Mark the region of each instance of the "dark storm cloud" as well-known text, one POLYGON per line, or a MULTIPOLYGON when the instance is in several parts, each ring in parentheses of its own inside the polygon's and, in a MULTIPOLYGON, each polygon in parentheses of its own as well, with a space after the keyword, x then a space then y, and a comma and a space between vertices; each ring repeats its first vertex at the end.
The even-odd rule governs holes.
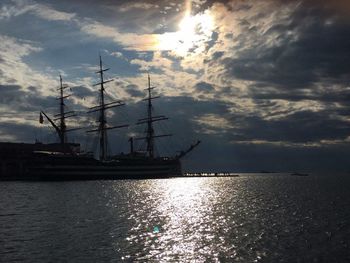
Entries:
POLYGON ((267 85, 277 86, 280 88, 304 88, 318 81, 323 77, 335 83, 341 83, 349 79, 350 75, 350 67, 345 58, 350 56, 350 52, 349 48, 350 44, 350 23, 341 20, 327 23, 326 18, 308 12, 303 8, 299 8, 296 12, 292 14, 290 24, 286 25, 272 25, 261 38, 267 39, 273 34, 278 34, 282 44, 278 46, 267 47, 263 45, 254 46, 253 49, 244 50, 236 59, 226 58, 221 61, 225 66, 228 76, 240 79, 257 81, 267 85), (297 35, 294 41, 293 36, 286 36, 287 30, 294 30, 297 35))
MULTIPOLYGON (((14 138, 15 142, 17 140, 23 142, 33 143, 39 134, 40 133, 40 129, 38 126, 34 126, 26 124, 23 124, 11 122, 6 122, 2 121, 1 124, 1 134, 7 134, 14 138)), ((0 139, 2 142, 5 140, 1 139, 1 135, 0 134, 0 139)), ((11 142, 13 142, 12 139, 11 142)))
POLYGON ((74 92, 74 96, 78 97, 78 98, 95 97, 97 93, 88 88, 83 86, 76 86, 72 88, 72 92, 74 92))
POLYGON ((288 115, 281 119, 273 120, 267 120, 257 116, 248 117, 246 116, 233 116, 232 122, 237 123, 239 128, 236 128, 234 132, 237 134, 232 137, 233 141, 247 141, 247 142, 256 140, 273 142, 298 143, 309 143, 314 142, 318 143, 324 140, 344 140, 350 135, 350 127, 346 121, 338 118, 330 117, 339 114, 337 111, 325 110, 317 112, 307 111, 301 111, 288 115))
MULTIPOLYGON (((21 86, 15 85, 0 85, 0 104, 10 109, 21 112, 34 113, 43 110, 49 113, 56 114, 58 109, 57 97, 44 95, 40 93, 38 87, 28 87, 28 91, 24 90, 21 86)), ((88 89, 84 87, 76 87, 76 91, 74 87, 74 96, 82 98, 89 96, 97 96, 88 89)), ((85 106, 78 104, 74 104, 74 102, 68 99, 66 103, 66 107, 74 108, 74 110, 86 110, 85 106)))
POLYGON ((295 90, 291 91, 287 90, 281 90, 274 88, 257 87, 255 86, 250 88, 249 98, 252 98, 257 101, 260 100, 284 100, 291 101, 295 102, 304 100, 315 101, 321 102, 326 104, 329 103, 334 103, 336 102, 346 107, 349 107, 350 97, 350 89, 341 86, 336 88, 331 88, 326 86, 325 88, 315 88, 309 93, 309 89, 301 90, 295 90))
POLYGON ((1 95, 0 99, 1 103, 13 102, 14 101, 19 99, 24 93, 21 89, 21 87, 17 85, 0 85, 0 89, 1 95))
POLYGON ((212 56, 212 59, 215 60, 219 59, 220 58, 224 55, 224 52, 222 51, 216 51, 218 52, 214 52, 212 56))
MULTIPOLYGON (((235 124, 235 128, 231 129, 233 143, 242 140, 248 143, 253 141, 280 142, 287 148, 294 143, 301 144, 316 143, 325 148, 330 148, 321 141, 346 141, 350 133, 348 118, 350 111, 349 105, 350 99, 349 87, 350 79, 350 65, 346 58, 350 57, 350 20, 333 5, 322 1, 318 3, 311 1, 304 1, 293 11, 287 19, 281 20, 276 19, 266 27, 256 28, 250 20, 242 20, 240 24, 242 34, 232 36, 232 41, 238 41, 235 57, 230 57, 229 53, 213 53, 211 59, 206 61, 209 66, 218 65, 225 65, 225 79, 252 81, 248 86, 247 99, 252 98, 255 104, 257 113, 248 115, 232 115, 230 122, 235 124), (282 109, 276 100, 281 100, 292 103, 305 102, 305 106, 292 113, 289 107, 282 109), (316 110, 307 108, 313 102, 324 106, 316 110), (262 118, 259 113, 270 112, 269 117, 262 118), (271 45, 271 40, 278 44, 271 45)), ((255 15, 254 19, 264 21, 270 14, 263 10, 255 15)), ((302 155, 307 149, 299 149, 302 155)), ((259 145, 263 149, 267 149, 265 145, 259 145)), ((337 146, 332 146, 334 152, 337 146)))
POLYGON ((44 108, 52 108, 54 104, 52 103, 56 101, 56 97, 46 96, 44 97, 38 93, 36 87, 29 87, 30 92, 23 90, 20 86, 16 85, 0 85, 0 95, 1 93, 0 103, 10 108, 21 111, 35 111, 44 108))
MULTIPOLYGON (((345 58, 350 57, 350 37, 350 20, 340 16, 338 10, 328 8, 329 5, 316 4, 312 1, 304 1, 296 10, 292 12, 288 21, 275 21, 270 27, 266 29, 263 35, 256 35, 255 29, 250 25, 249 21, 243 21, 246 23, 241 23, 243 34, 251 35, 255 37, 258 44, 239 52, 236 59, 226 58, 220 61, 225 65, 227 72, 227 77, 231 77, 259 82, 262 88, 264 85, 268 87, 274 86, 280 89, 302 89, 307 88, 320 81, 322 82, 327 81, 330 85, 338 83, 348 85, 350 77, 350 65, 345 58), (268 46, 264 41, 271 39, 277 35, 278 45, 268 46), (250 33, 253 29, 254 33, 250 33)), ((244 46, 246 37, 239 35, 235 38, 243 40, 241 46, 244 46)), ((261 18, 269 14, 261 13, 261 18)), ((214 55, 213 60, 218 59, 214 55)))
POLYGON ((143 92, 141 91, 140 90, 138 86, 133 84, 129 84, 131 85, 127 85, 125 89, 124 89, 130 96, 138 98, 141 98, 145 96, 143 92))
POLYGON ((210 83, 202 82, 197 82, 199 83, 195 84, 194 88, 196 92, 203 93, 203 92, 205 93, 209 93, 215 91, 215 90, 212 85, 208 84, 210 83))
MULTIPOLYGON (((274 142, 275 141, 290 143, 307 143, 314 142, 318 143, 322 140, 345 140, 350 132, 350 128, 345 120, 329 117, 335 116, 342 113, 335 110, 326 110, 318 112, 306 111, 302 111, 291 114, 281 119, 276 119, 266 120, 259 116, 248 116, 243 113, 234 113, 230 112, 228 105, 215 101, 197 101, 187 97, 167 97, 155 102, 155 109, 158 114, 163 114, 170 117, 169 126, 175 134, 189 138, 196 138, 199 134, 202 126, 195 121, 208 114, 212 114, 229 119, 234 126, 229 128, 222 128, 218 127, 219 131, 218 136, 224 135, 223 139, 225 143, 239 141, 244 141, 248 142, 257 140, 274 142), (186 115, 193 116, 193 120, 186 119, 186 115), (182 129, 186 126, 186 130, 182 129)), ((145 103, 137 103, 127 106, 131 119, 141 118, 145 113, 145 103)))
POLYGON ((206 52, 215 45, 216 42, 218 38, 218 33, 214 31, 213 32, 211 36, 210 40, 205 43, 205 48, 206 52))

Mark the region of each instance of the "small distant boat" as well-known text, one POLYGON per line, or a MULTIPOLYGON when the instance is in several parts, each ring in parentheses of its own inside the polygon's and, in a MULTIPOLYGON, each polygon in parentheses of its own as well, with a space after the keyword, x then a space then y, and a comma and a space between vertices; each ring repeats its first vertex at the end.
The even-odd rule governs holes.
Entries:
POLYGON ((277 172, 265 170, 261 170, 260 173, 265 173, 263 174, 271 173, 275 173, 277 172))
POLYGON ((295 173, 291 173, 291 176, 308 176, 310 175, 306 173, 302 173, 294 172, 295 173))

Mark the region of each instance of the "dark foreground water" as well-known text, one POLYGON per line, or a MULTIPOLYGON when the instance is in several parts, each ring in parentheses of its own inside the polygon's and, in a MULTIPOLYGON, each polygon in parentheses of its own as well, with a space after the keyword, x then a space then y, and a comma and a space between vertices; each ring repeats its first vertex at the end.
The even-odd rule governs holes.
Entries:
POLYGON ((191 178, 159 180, 121 181, 58 182, 52 183, 0 182, 0 262, 118 262, 122 261, 159 262, 350 262, 350 176, 323 176, 295 177, 288 175, 242 175, 237 178, 191 178))

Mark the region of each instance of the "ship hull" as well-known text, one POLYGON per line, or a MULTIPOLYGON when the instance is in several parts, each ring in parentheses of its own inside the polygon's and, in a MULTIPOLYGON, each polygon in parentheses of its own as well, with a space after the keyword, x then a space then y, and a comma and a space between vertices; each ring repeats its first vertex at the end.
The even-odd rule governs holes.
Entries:
POLYGON ((162 178, 166 178, 182 176, 181 167, 180 162, 167 162, 158 164, 157 163, 141 164, 129 164, 87 165, 83 166, 79 165, 55 165, 35 166, 30 168, 26 174, 26 178, 34 180, 107 180, 130 179, 143 179, 162 178))
POLYGON ((131 179, 149 179, 179 177, 182 176, 181 164, 178 159, 136 159, 138 158, 118 159, 107 162, 101 162, 92 158, 68 157, 62 157, 49 156, 45 157, 23 160, 17 160, 6 163, 2 162, 2 170, 0 180, 17 180, 40 181, 78 180, 108 180, 131 179))

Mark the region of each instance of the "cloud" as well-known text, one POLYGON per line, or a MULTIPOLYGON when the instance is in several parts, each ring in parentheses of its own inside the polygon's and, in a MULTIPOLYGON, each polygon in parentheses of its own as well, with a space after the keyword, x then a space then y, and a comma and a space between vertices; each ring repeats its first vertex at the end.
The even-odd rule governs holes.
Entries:
POLYGON ((69 13, 55 10, 49 6, 44 5, 36 4, 33 9, 32 12, 36 15, 43 19, 51 21, 69 21, 73 19, 76 15, 75 13, 69 13))
POLYGON ((122 58, 123 56, 124 55, 120 52, 117 51, 115 52, 110 53, 110 55, 114 56, 118 58, 122 58))
POLYGON ((35 15, 43 19, 51 21, 67 21, 71 20, 75 17, 75 13, 69 13, 56 10, 47 5, 37 3, 36 1, 28 0, 12 0, 11 4, 4 4, 1 9, 0 19, 8 19, 15 16, 19 16, 28 13, 35 15))
POLYGON ((201 81, 203 82, 198 82, 195 86, 195 88, 194 86, 196 92, 205 93, 209 93, 215 91, 215 90, 212 85, 211 85, 208 83, 201 81))
POLYGON ((37 43, 6 36, 0 34, 0 59, 3 63, 0 63, 0 70, 1 74, 0 79, 3 83, 7 83, 16 84, 23 87, 36 86, 43 87, 42 93, 49 92, 49 90, 45 87, 53 87, 57 84, 44 72, 37 72, 33 70, 24 62, 24 58, 35 52, 39 52, 42 50, 37 43))
POLYGON ((323 140, 346 140, 350 133, 350 129, 346 120, 337 117, 337 110, 325 110, 316 112, 305 110, 303 111, 299 111, 279 119, 266 120, 258 116, 232 116, 232 121, 235 120, 236 135, 232 137, 232 140, 251 142, 257 141, 284 142, 288 147, 288 143, 316 143, 321 145, 323 140))
POLYGON ((1 6, 0 19, 8 19, 12 17, 21 15, 33 10, 33 6, 31 5, 24 5, 23 3, 17 2, 17 5, 14 5, 4 4, 1 6))
POLYGON ((210 114, 205 114, 194 120, 202 127, 202 132, 208 134, 217 134, 224 133, 233 128, 232 124, 229 120, 222 116, 215 114, 210 114))
POLYGON ((277 5, 272 1, 265 1, 264 5, 260 4, 254 5, 246 11, 232 12, 219 5, 213 8, 221 11, 221 23, 220 44, 213 49, 219 50, 221 45, 222 50, 213 52, 212 58, 207 60, 208 66, 213 67, 224 66, 223 78, 253 81, 266 86, 277 86, 282 89, 297 88, 302 89, 310 86, 323 79, 334 82, 341 81, 349 77, 349 70, 344 63, 343 56, 348 53, 349 39, 345 37, 349 34, 349 23, 331 14, 327 15, 325 10, 313 6, 312 13, 306 4, 294 3, 281 5, 277 5), (222 32, 227 34, 226 25, 226 20, 233 21, 234 25, 233 40, 229 45, 222 32), (279 11, 271 13, 271 9, 279 11), (326 21, 332 21, 331 25, 326 21))
MULTIPOLYGON (((26 62, 26 58, 34 53, 41 52, 42 48, 38 47, 37 43, 11 37, 0 35, 0 82, 5 84, 0 84, 0 94, 1 92, 0 106, 2 113, 0 118, 2 123, 11 123, 13 126, 25 124, 27 127, 34 126, 30 129, 34 129, 38 122, 38 111, 44 110, 50 113, 55 113, 58 107, 56 103, 58 81, 58 77, 52 75, 44 71, 39 72, 31 68, 26 62)), ((81 100, 72 99, 73 104, 72 108, 80 110, 85 109, 84 104, 81 100)), ((16 138, 21 138, 19 132, 15 132, 16 138)), ((84 88, 80 87, 80 93, 82 93, 84 88)), ((68 107, 72 103, 67 103, 68 107)), ((79 88, 76 93, 79 94, 79 88)))
POLYGON ((138 98, 142 98, 145 97, 144 91, 143 93, 138 86, 133 84, 131 84, 126 86, 125 90, 130 96, 138 98))
POLYGON ((41 97, 34 87, 28 91, 23 90, 21 86, 15 85, 0 85, 0 94, 1 92, 0 106, 2 113, 0 118, 2 122, 17 124, 23 124, 35 126, 37 124, 38 116, 40 109, 45 108, 49 110, 53 110, 52 101, 55 101, 55 97, 41 97))
POLYGON ((135 11, 135 9, 143 10, 147 10, 155 8, 159 8, 159 5, 155 4, 148 3, 144 2, 135 2, 131 3, 127 3, 120 6, 119 9, 120 12, 124 12, 135 11))
POLYGON ((140 51, 151 50, 155 50, 157 42, 157 35, 153 34, 143 34, 141 35, 133 33, 121 33, 114 27, 105 25, 100 23, 96 21, 85 20, 84 22, 80 22, 80 25, 82 32, 101 38, 105 38, 113 40, 113 41, 122 45, 127 49, 140 51))

